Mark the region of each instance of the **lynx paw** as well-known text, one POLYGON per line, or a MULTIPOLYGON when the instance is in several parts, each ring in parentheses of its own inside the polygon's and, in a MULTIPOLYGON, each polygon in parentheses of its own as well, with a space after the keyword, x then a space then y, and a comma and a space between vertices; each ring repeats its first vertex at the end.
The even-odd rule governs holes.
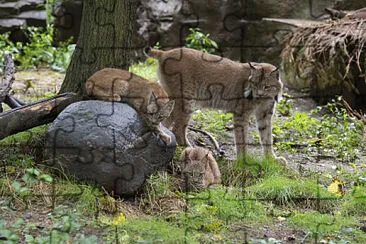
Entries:
POLYGON ((166 145, 170 145, 171 143, 171 137, 168 135, 164 133, 165 134, 160 134, 160 138, 163 140, 166 145))

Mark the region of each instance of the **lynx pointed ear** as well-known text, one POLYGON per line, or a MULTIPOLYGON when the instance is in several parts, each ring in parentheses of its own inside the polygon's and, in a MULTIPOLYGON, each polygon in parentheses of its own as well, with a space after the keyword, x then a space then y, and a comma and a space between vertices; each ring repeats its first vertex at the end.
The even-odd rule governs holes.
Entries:
POLYGON ((152 92, 152 94, 149 99, 149 104, 155 103, 156 105, 156 96, 154 92, 152 92))
POLYGON ((165 109, 164 109, 168 114, 169 116, 170 114, 174 108, 175 102, 174 100, 171 100, 165 104, 165 109))
POLYGON ((157 106, 156 101, 156 97, 154 93, 153 92, 149 99, 149 102, 147 106, 147 112, 150 113, 156 113, 158 109, 157 106))
POLYGON ((251 69, 256 69, 249 61, 248 63, 251 69))
POLYGON ((279 70, 279 67, 276 67, 275 69, 270 72, 271 75, 274 71, 275 72, 279 70))

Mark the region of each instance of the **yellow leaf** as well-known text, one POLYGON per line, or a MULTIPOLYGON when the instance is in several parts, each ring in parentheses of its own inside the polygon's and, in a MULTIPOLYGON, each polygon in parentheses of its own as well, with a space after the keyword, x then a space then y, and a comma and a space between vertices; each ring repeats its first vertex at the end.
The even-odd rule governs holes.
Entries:
POLYGON ((340 182, 337 180, 335 180, 335 181, 331 183, 328 187, 328 192, 330 192, 338 196, 341 196, 342 194, 340 190, 339 189, 340 182))
POLYGON ((286 219, 285 217, 279 216, 277 219, 282 222, 283 221, 287 220, 286 219))

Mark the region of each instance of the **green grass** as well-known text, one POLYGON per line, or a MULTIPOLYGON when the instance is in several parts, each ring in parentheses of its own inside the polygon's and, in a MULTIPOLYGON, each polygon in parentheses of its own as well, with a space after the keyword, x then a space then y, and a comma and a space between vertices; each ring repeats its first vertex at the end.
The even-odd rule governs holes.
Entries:
POLYGON ((145 62, 140 62, 136 64, 133 64, 129 67, 129 71, 146 79, 152 81, 157 80, 157 64, 158 64, 157 60, 151 58, 147 58, 145 62))
POLYGON ((190 215, 195 216, 207 217, 209 216, 217 218, 217 220, 228 225, 231 222, 245 219, 249 221, 253 220, 260 221, 265 219, 265 213, 264 206, 260 202, 253 199, 244 191, 238 188, 233 188, 229 189, 225 187, 207 189, 197 193, 190 193, 184 196, 187 201, 188 201, 189 205, 187 210, 190 215))
POLYGON ((228 127, 232 126, 233 122, 232 115, 231 113, 225 113, 221 111, 217 110, 213 110, 205 109, 204 111, 198 110, 195 111, 192 116, 193 123, 195 128, 197 128, 202 129, 211 133, 215 138, 216 139, 223 139, 227 137, 227 135, 228 127))
POLYGON ((119 239, 120 243, 179 243, 183 243, 186 241, 189 243, 198 243, 195 235, 187 235, 185 229, 179 226, 174 223, 170 223, 162 219, 156 218, 144 217, 146 218, 138 218, 127 220, 123 225, 118 227, 119 239))
POLYGON ((315 237, 319 241, 322 239, 327 239, 337 241, 340 243, 347 243, 344 241, 350 241, 353 243, 365 243, 366 239, 366 234, 358 229, 357 222, 355 218, 348 218, 337 215, 324 214, 314 211, 311 211, 303 213, 297 213, 292 216, 288 218, 288 225, 303 229, 310 233, 309 238, 314 241, 315 237))
POLYGON ((257 156, 252 154, 245 154, 247 155, 242 155, 236 160, 232 162, 228 161, 219 162, 221 174, 222 174, 222 184, 229 186, 231 185, 239 187, 246 187, 255 184, 260 179, 265 177, 274 176, 285 175, 289 177, 296 177, 296 173, 283 167, 281 163, 270 157, 257 156))
POLYGON ((264 179, 258 184, 249 187, 246 189, 256 195, 255 196, 259 199, 270 201, 278 205, 294 207, 309 208, 315 209, 322 212, 334 210, 340 203, 339 198, 335 195, 327 191, 327 189, 319 184, 315 180, 309 179, 292 179, 282 176, 271 176, 264 179))
POLYGON ((366 186, 364 185, 362 186, 355 186, 346 193, 344 197, 344 203, 342 207, 342 212, 344 215, 353 216, 366 216, 366 186))

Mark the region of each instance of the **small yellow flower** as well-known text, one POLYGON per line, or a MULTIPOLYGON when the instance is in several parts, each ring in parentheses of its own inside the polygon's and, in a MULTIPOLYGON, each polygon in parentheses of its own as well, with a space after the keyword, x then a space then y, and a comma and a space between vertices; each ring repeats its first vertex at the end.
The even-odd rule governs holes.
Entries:
POLYGON ((109 225, 123 225, 126 220, 125 216, 124 214, 120 212, 119 214, 112 216, 103 215, 99 216, 98 220, 102 223, 109 225))
POLYGON ((344 183, 340 181, 335 177, 333 177, 332 181, 333 181, 328 187, 328 192, 330 192, 338 196, 342 196, 343 192, 344 192, 343 185, 344 183))
POLYGON ((277 219, 282 222, 283 221, 287 220, 286 219, 285 217, 279 216, 277 219))

